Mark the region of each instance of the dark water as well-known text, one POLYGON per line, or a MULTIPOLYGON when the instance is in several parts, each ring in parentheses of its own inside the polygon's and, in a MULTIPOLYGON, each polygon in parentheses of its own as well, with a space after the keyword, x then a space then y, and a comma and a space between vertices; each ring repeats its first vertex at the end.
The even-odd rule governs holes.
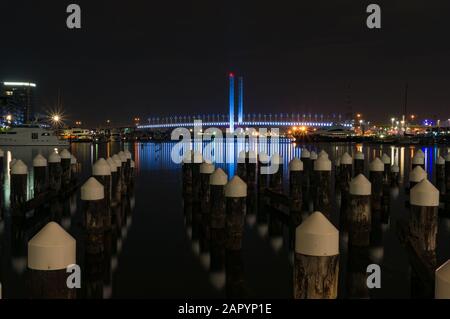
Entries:
MULTIPOLYGON (((85 180, 90 174, 92 162, 98 158, 113 155, 123 148, 131 150, 136 163, 136 184, 134 193, 130 195, 123 208, 127 211, 127 218, 114 240, 116 248, 108 258, 111 275, 92 275, 91 263, 85 258, 83 244, 82 207, 79 198, 79 192, 65 202, 59 203, 62 226, 77 239, 77 262, 81 266, 83 274, 82 289, 78 292, 79 297, 114 298, 223 298, 230 296, 230 287, 238 286, 242 288, 235 297, 282 298, 291 298, 293 272, 292 229, 272 217, 263 222, 254 215, 247 215, 242 252, 228 259, 227 272, 210 272, 209 268, 215 257, 201 249, 195 225, 186 219, 182 195, 181 167, 170 160, 173 143, 153 144, 122 144, 109 145, 73 144, 71 150, 82 164, 81 180, 85 180)), ((339 297, 348 297, 350 286, 360 284, 366 277, 360 264, 379 263, 382 271, 382 284, 380 289, 372 289, 367 296, 373 298, 409 298, 416 295, 414 278, 405 248, 401 246, 396 234, 395 227, 396 220, 408 218, 409 210, 405 206, 406 195, 404 189, 410 169, 410 160, 419 147, 395 147, 379 145, 328 144, 318 145, 307 145, 313 151, 327 150, 332 161, 347 150, 350 154, 361 147, 366 156, 366 171, 369 161, 385 152, 400 166, 401 183, 397 189, 391 189, 390 219, 388 223, 379 225, 373 232, 377 238, 377 245, 369 248, 361 260, 360 254, 348 253, 346 234, 341 231, 339 297)), ((3 218, 0 224, 0 280, 2 284, 3 298, 28 298, 26 280, 26 242, 38 231, 41 220, 34 221, 31 215, 26 224, 14 225, 9 216, 9 179, 7 175, 5 181, 3 207, 3 218)), ((439 265, 450 257, 450 220, 440 216, 438 235, 437 256, 439 265)), ((52 148, 18 148, 5 148, 5 157, 22 159, 30 168, 32 159, 39 151, 47 157, 52 148)), ((287 192, 287 162, 295 156, 300 157, 300 146, 286 142, 281 144, 281 152, 284 158, 284 188, 287 192)), ((448 153, 446 149, 435 147, 423 147, 429 179, 434 180, 433 166, 437 156, 448 153)), ((244 146, 236 144, 224 150, 227 160, 234 158, 244 146)), ((339 210, 336 199, 331 219, 335 226, 339 228, 339 210)), ((219 164, 231 177, 236 167, 232 164, 219 164)), ((29 186, 29 197, 34 192, 29 186)))

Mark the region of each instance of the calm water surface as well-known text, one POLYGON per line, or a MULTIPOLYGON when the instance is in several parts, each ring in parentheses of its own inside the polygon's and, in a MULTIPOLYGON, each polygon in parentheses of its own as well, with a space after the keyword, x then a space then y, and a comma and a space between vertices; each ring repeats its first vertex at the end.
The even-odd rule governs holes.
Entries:
MULTIPOLYGON (((9 175, 5 176, 2 206, 3 217, 0 223, 0 279, 3 289, 3 298, 28 298, 26 274, 27 256, 26 242, 57 212, 62 226, 77 239, 77 261, 81 266, 83 274, 82 288, 77 295, 82 298, 224 298, 230 296, 230 288, 237 285, 242 288, 236 297, 291 298, 293 271, 292 231, 274 218, 267 218, 265 222, 250 213, 247 217, 242 252, 232 257, 227 265, 228 276, 223 272, 210 272, 209 268, 215 257, 200 249, 198 233, 192 222, 186 219, 182 195, 181 166, 170 161, 173 143, 152 144, 115 144, 102 145, 73 144, 71 150, 82 165, 81 181, 90 176, 92 163, 100 157, 110 156, 125 148, 131 151, 136 163, 136 187, 122 206, 127 212, 127 218, 114 240, 113 253, 105 258, 108 270, 103 269, 99 272, 94 263, 85 257, 83 241, 82 210, 78 192, 64 202, 54 204, 36 218, 31 212, 26 222, 14 226, 9 215, 9 175)), ((382 266, 382 289, 372 289, 367 296, 373 298, 408 298, 415 295, 413 276, 405 248, 401 246, 395 231, 396 220, 408 218, 409 211, 405 206, 406 195, 404 189, 410 170, 410 160, 419 147, 395 147, 380 145, 329 144, 306 146, 312 150, 326 149, 332 161, 346 151, 352 153, 360 147, 366 156, 366 171, 370 160, 384 152, 391 156, 393 163, 400 165, 401 181, 399 187, 391 189, 390 220, 372 231, 377 243, 363 253, 363 257, 347 250, 346 234, 341 232, 339 297, 348 297, 351 288, 365 282, 366 276, 358 265, 375 262, 382 266)), ((439 265, 450 257, 450 220, 441 216, 439 222, 437 256, 439 265)), ((36 148, 15 147, 4 148, 7 159, 16 158, 21 159, 31 168, 32 158, 40 152, 47 157, 53 148, 36 148)), ((447 153, 447 149, 435 147, 421 147, 426 156, 426 168, 430 179, 434 181, 433 167, 437 156, 447 153)), ((300 145, 282 143, 281 150, 284 160, 285 193, 287 189, 287 162, 295 156, 300 157, 300 145)), ((236 144, 216 152, 223 152, 228 161, 234 158, 244 146, 236 144)), ((331 221, 339 228, 339 209, 336 199, 331 221)), ((219 164, 231 177, 234 173, 236 164, 219 164)), ((33 195, 31 172, 29 178, 29 198, 33 195)), ((260 209, 255 214, 262 215, 266 214, 260 209)))

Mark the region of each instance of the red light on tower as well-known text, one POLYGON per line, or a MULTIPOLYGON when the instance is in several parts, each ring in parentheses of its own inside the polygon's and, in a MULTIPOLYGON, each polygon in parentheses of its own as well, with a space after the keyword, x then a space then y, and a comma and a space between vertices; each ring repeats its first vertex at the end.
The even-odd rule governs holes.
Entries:
POLYGON ((234 77, 234 73, 232 72, 230 72, 229 75, 229 77, 234 77))

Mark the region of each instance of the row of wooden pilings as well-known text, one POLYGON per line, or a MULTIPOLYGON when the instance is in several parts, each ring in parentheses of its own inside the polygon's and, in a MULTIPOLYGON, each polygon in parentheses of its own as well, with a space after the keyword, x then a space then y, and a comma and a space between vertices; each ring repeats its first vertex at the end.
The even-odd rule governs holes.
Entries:
MULTIPOLYGON (((129 151, 121 152, 107 159, 100 158, 92 167, 92 175, 81 187, 80 191, 83 204, 83 218, 85 262, 87 271, 83 276, 88 279, 100 278, 97 283, 87 280, 92 294, 98 298, 102 296, 102 292, 98 291, 106 275, 101 267, 104 254, 111 253, 112 238, 119 238, 122 226, 127 216, 125 210, 121 206, 133 191, 134 185, 134 174, 135 164, 129 151)), ((77 255, 76 240, 54 220, 47 224, 28 241, 28 284, 31 298, 50 298, 69 299, 76 298, 77 289, 68 285, 68 277, 72 273, 67 270, 77 264, 77 255)), ((68 184, 75 172, 74 158, 66 149, 59 153, 53 152, 47 160, 41 155, 36 156, 33 161, 34 171, 34 181, 35 197, 48 188, 54 192, 68 184), (48 180, 46 174, 48 165, 48 180)), ((15 203, 20 206, 26 198, 16 195, 26 189, 26 165, 19 159, 11 168, 11 190, 13 194, 13 184, 16 188, 14 193, 15 203)))
MULTIPOLYGON (((337 298, 339 266, 339 231, 329 220, 331 213, 331 184, 332 164, 325 150, 318 153, 303 148, 300 158, 293 158, 289 164, 289 196, 283 198, 283 158, 278 154, 274 154, 270 157, 263 153, 258 156, 253 151, 239 153, 236 175, 230 181, 224 172, 210 163, 203 162, 201 154, 196 152, 189 152, 183 161, 183 190, 185 200, 198 200, 202 218, 212 239, 222 229, 227 251, 239 251, 242 246, 247 193, 255 185, 259 195, 275 198, 275 205, 279 202, 288 204, 290 216, 301 214, 305 209, 304 195, 312 195, 313 211, 306 219, 296 218, 294 270, 294 298, 337 298), (262 174, 261 168, 266 168, 272 165, 278 166, 278 170, 270 174, 262 174)), ((379 221, 388 208, 390 200, 389 187, 399 184, 399 167, 391 164, 391 158, 385 154, 380 158, 376 158, 368 164, 369 178, 365 176, 365 160, 363 152, 355 152, 354 157, 345 152, 335 163, 335 175, 336 185, 341 197, 341 208, 340 225, 348 234, 348 244, 355 250, 369 246, 374 220, 379 221)), ((408 231, 412 238, 416 238, 423 250, 428 251, 436 249, 436 240, 439 198, 439 191, 421 173, 424 167, 424 157, 420 150, 413 159, 408 190, 410 195, 409 203, 411 214, 408 231)), ((450 298, 450 261, 436 269, 435 298, 450 298)), ((442 165, 438 159, 437 166, 442 165)))

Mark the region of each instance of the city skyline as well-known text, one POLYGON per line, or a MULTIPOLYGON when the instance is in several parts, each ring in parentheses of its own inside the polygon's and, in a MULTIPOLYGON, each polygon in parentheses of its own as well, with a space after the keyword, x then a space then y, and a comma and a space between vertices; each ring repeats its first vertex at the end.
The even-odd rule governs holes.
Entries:
MULTIPOLYGON (((362 112, 369 118, 378 121, 401 115, 403 110, 405 82, 409 86, 408 109, 412 114, 446 119, 450 95, 446 87, 450 65, 446 58, 450 50, 445 38, 446 9, 432 14, 422 14, 425 4, 420 1, 408 2, 408 6, 381 1, 383 20, 381 30, 368 30, 365 26, 365 3, 355 5, 348 1, 323 6, 310 4, 261 5, 257 8, 233 1, 225 5, 208 3, 200 4, 185 3, 175 7, 163 4, 137 3, 122 10, 120 3, 113 2, 107 6, 81 1, 83 25, 82 30, 68 30, 65 25, 65 4, 45 2, 41 5, 30 3, 19 11, 22 2, 3 1, 0 8, 9 14, 0 23, 3 29, 8 31, 9 50, 0 50, 0 80, 28 81, 38 83, 39 111, 53 106, 59 93, 70 121, 78 121, 93 126, 108 120, 119 125, 131 123, 135 116, 145 119, 154 114, 161 116, 175 114, 226 113, 228 106, 227 74, 232 71, 245 77, 245 106, 249 113, 274 113, 273 108, 288 113, 345 114, 351 105, 353 112, 362 112), (22 42, 23 36, 30 40, 22 42)), ((442 8, 449 5, 441 1, 437 1, 442 8)))

